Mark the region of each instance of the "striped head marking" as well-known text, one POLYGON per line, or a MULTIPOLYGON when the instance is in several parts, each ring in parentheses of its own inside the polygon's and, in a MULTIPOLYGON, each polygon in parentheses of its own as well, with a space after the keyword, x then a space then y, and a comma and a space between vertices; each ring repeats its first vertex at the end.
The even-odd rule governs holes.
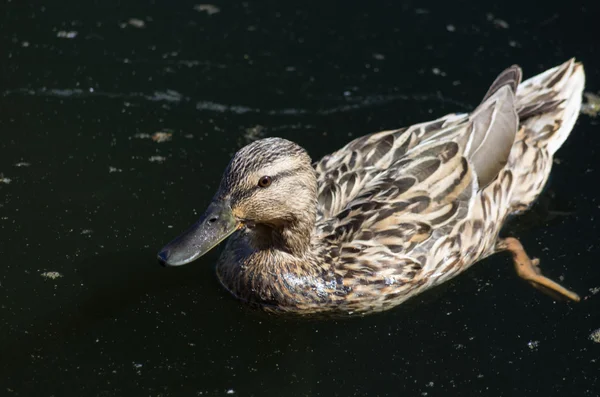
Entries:
POLYGON ((233 157, 224 173, 217 197, 229 200, 235 217, 247 223, 262 224, 270 226, 282 226, 286 223, 292 222, 315 211, 316 189, 316 176, 309 157, 305 150, 293 142, 280 138, 266 138, 252 143, 239 150, 233 157))

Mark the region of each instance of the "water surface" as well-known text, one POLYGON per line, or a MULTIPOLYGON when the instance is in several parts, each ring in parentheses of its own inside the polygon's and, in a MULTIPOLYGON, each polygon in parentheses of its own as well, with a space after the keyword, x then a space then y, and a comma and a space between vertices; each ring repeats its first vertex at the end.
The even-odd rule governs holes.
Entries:
POLYGON ((230 297, 219 285, 212 266, 219 252, 213 252, 191 266, 161 269, 154 258, 159 248, 195 220, 207 205, 232 154, 251 139, 279 135, 302 144, 316 160, 362 134, 411 124, 475 107, 498 72, 517 62, 528 77, 575 56, 585 63, 589 91, 599 91, 598 24, 590 6, 573 1, 556 8, 510 1, 488 6, 476 1, 446 2, 223 2, 207 8, 188 1, 63 2, 59 5, 27 5, 13 1, 2 6, 0 111, 0 247, 3 263, 0 279, 0 396, 598 396, 600 347, 588 338, 600 325, 598 297, 591 292, 600 286, 598 221, 600 215, 598 154, 599 120, 583 115, 560 153, 545 195, 533 212, 510 226, 508 231, 520 237, 531 255, 540 257, 545 272, 589 299, 577 304, 557 303, 518 280, 506 255, 491 257, 451 282, 386 313, 357 319, 329 321, 277 318, 252 311, 230 297), (172 133, 170 142, 156 143, 148 137, 157 132, 172 133))

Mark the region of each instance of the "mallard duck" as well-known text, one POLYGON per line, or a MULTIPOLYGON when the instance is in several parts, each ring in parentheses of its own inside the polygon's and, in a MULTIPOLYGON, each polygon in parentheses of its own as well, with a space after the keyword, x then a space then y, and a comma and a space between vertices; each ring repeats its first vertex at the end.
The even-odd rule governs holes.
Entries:
POLYGON ((295 143, 279 138, 262 139, 245 146, 234 155, 224 173, 218 190, 203 216, 186 232, 165 246, 157 256, 162 265, 177 266, 192 262, 229 237, 217 266, 217 274, 223 286, 239 299, 273 311, 299 313, 364 314, 389 309, 424 291, 451 279, 485 257, 501 251, 512 253, 517 274, 537 288, 578 302, 578 295, 542 275, 538 260, 529 258, 517 238, 499 238, 499 231, 508 216, 527 209, 542 191, 550 172, 554 154, 570 134, 579 113, 585 77, 583 67, 573 59, 521 83, 521 69, 517 66, 509 67, 497 77, 476 109, 468 114, 450 114, 432 121, 360 137, 314 164, 305 150, 295 143))

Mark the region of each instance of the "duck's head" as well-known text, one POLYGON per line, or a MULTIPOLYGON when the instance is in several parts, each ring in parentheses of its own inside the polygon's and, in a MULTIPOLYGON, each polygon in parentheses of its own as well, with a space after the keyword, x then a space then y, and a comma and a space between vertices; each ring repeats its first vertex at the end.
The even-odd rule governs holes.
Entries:
POLYGON ((184 233, 168 244, 158 253, 158 260, 162 265, 175 266, 187 264, 202 256, 233 233, 239 230, 248 235, 248 240, 253 249, 261 249, 276 246, 293 253, 306 249, 316 217, 316 194, 317 188, 316 177, 310 158, 304 149, 292 142, 279 138, 267 138, 250 143, 236 153, 225 170, 219 189, 202 217, 184 233))

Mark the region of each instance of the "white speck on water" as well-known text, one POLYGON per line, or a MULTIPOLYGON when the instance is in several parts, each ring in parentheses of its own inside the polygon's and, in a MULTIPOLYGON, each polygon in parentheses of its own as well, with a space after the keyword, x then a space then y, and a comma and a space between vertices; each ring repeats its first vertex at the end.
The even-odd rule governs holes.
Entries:
POLYGON ((232 389, 228 389, 226 393, 229 395, 235 394, 235 391, 232 389))
POLYGON ((155 133, 154 133, 151 138, 154 142, 161 143, 169 141, 172 139, 172 132, 168 132, 160 131, 155 133))
POLYGON ((507 29, 509 28, 509 24, 505 21, 501 19, 496 19, 492 22, 494 22, 495 26, 505 29, 507 29))
POLYGON ((256 125, 256 126, 245 129, 245 134, 244 132, 243 137, 246 143, 247 144, 260 139, 264 137, 265 136, 264 127, 260 125, 256 125))
POLYGON ((600 343, 600 328, 598 328, 590 334, 589 339, 593 341, 595 343, 600 343))
POLYGON ((129 25, 134 27, 137 28, 143 28, 145 27, 145 23, 143 20, 135 18, 130 18, 128 22, 129 25))
POLYGON ((454 25, 450 24, 449 23, 446 27, 447 31, 451 32, 455 32, 456 31, 456 27, 454 25))
POLYGON ((109 166, 109 173, 123 172, 121 171, 123 170, 115 167, 109 166))
POLYGON ((57 32, 57 37, 59 38, 72 39, 76 37, 77 37, 78 33, 77 31, 64 31, 62 30, 57 32))
POLYGON ((93 233, 93 230, 89 229, 85 229, 81 231, 81 235, 88 235, 93 233))
POLYGON ((385 60, 385 55, 384 55, 380 53, 373 53, 372 55, 374 59, 378 60, 382 61, 380 60, 385 60))
POLYGON ((432 73, 435 75, 446 76, 446 73, 444 72, 440 69, 436 67, 435 67, 433 68, 432 69, 432 73))
POLYGON ((210 4, 199 4, 194 6, 194 10, 198 11, 199 12, 205 12, 209 15, 211 15, 216 14, 220 12, 220 8, 214 5, 210 4))
POLYGON ((146 96, 147 99, 153 101, 179 102, 183 99, 183 95, 174 90, 168 89, 165 91, 155 91, 152 96, 146 96))
POLYGON ((0 174, 0 183, 9 184, 10 184, 12 180, 9 178, 4 177, 3 174, 0 174))
POLYGON ((45 278, 51 279, 53 280, 58 278, 63 277, 59 272, 54 271, 51 271, 47 272, 41 273, 41 276, 45 278))
POLYGON ((600 114, 600 96, 594 94, 590 92, 584 92, 584 96, 586 99, 586 103, 582 104, 581 109, 581 113, 589 116, 595 118, 600 114))
POLYGON ((150 162, 160 163, 164 163, 162 162, 166 161, 166 158, 162 156, 151 156, 149 159, 150 162))
POLYGON ((492 22, 495 26, 500 28, 507 29, 509 28, 509 24, 505 21, 501 19, 497 18, 495 18, 494 14, 490 13, 487 13, 486 16, 487 21, 492 22))
POLYGON ((529 341, 527 344, 528 348, 531 350, 536 350, 538 347, 540 342, 536 340, 534 341, 529 341))
POLYGON ((13 165, 16 167, 29 167, 31 164, 27 162, 20 162, 13 165))

